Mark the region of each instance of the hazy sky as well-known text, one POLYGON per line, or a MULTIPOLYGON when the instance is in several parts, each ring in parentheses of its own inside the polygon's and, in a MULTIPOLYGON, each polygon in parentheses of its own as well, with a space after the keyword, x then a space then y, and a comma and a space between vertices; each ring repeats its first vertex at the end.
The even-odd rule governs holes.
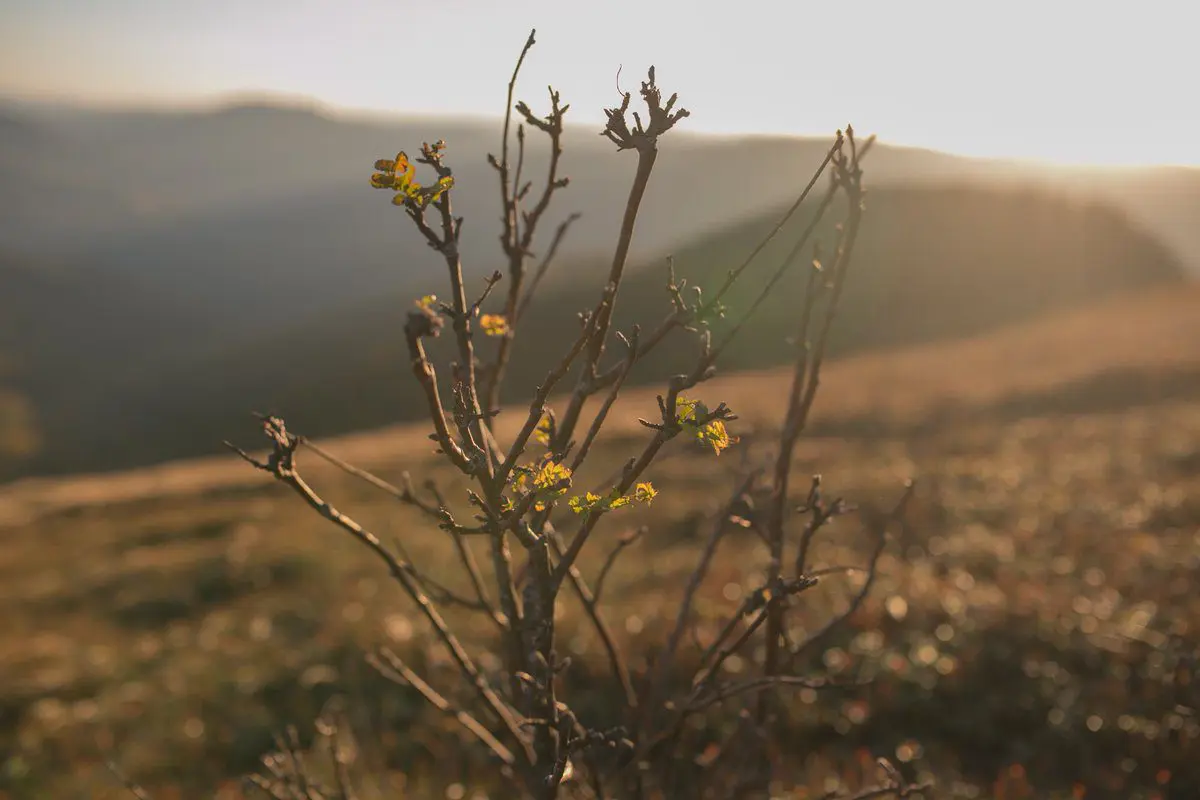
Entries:
POLYGON ((783 1, 529 0, 0 0, 0 93, 102 102, 194 102, 233 92, 276 92, 309 96, 336 107, 488 115, 501 114, 508 72, 531 26, 538 29, 538 43, 526 64, 520 94, 540 110, 547 82, 561 90, 575 122, 601 122, 603 106, 616 102, 616 69, 622 64, 621 87, 632 91, 650 63, 657 65, 660 86, 679 92, 693 131, 827 133, 847 122, 890 141, 977 155, 1034 157, 1079 163, 1200 163, 1200 3, 1098 0, 928 2, 924 0, 783 1))

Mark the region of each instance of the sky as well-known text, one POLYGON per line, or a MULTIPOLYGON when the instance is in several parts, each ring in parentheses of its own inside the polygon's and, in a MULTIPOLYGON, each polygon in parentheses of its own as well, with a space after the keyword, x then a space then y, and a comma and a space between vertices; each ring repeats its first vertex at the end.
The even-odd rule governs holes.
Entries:
POLYGON ((0 0, 0 95, 109 105, 190 105, 248 93, 311 98, 334 109, 499 116, 509 72, 531 27, 539 41, 527 60, 518 93, 537 110, 546 108, 545 87, 552 83, 572 105, 569 121, 602 124, 602 108, 619 102, 617 87, 635 92, 647 66, 656 64, 659 86, 679 93, 690 130, 725 133, 828 134, 847 123, 890 142, 972 155, 1098 164, 1200 164, 1200 46, 1200 4, 1194 0, 988 1, 881 0, 661 1, 651 0, 128 0, 0 0))

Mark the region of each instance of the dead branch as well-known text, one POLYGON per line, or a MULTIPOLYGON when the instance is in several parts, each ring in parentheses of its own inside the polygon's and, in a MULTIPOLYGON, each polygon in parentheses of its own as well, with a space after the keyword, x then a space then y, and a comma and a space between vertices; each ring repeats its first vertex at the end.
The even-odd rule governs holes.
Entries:
POLYGON ((274 442, 274 449, 266 462, 260 462, 233 445, 226 444, 250 464, 270 474, 297 493, 309 506, 362 543, 384 563, 393 577, 432 625, 442 643, 447 647, 459 668, 472 684, 484 703, 504 725, 516 742, 525 744, 515 716, 481 673, 431 601, 412 578, 409 566, 385 548, 379 538, 323 500, 302 478, 296 468, 295 457, 299 442, 288 433, 284 421, 277 417, 264 417, 263 422, 264 433, 274 442))
POLYGON ((516 755, 503 744, 481 723, 469 713, 454 706, 410 668, 392 651, 386 648, 381 648, 378 656, 368 655, 368 663, 383 675, 401 684, 410 686, 416 690, 435 708, 453 717, 468 731, 487 747, 500 761, 511 766, 517 763, 516 755))

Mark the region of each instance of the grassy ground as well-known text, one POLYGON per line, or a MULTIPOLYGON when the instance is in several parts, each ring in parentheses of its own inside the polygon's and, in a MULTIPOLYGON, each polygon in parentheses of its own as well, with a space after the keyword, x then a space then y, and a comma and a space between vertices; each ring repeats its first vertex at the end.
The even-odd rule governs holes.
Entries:
MULTIPOLYGON (((920 481, 907 524, 890 545, 873 597, 820 658, 835 671, 861 670, 875 682, 856 696, 799 694, 788 742, 814 791, 832 780, 856 780, 868 753, 887 753, 937 777, 939 797, 1200 797, 1198 700, 1167 640, 1200 650, 1200 360, 1200 294, 1175 292, 1111 304, 982 339, 845 361, 829 368, 811 436, 800 447, 798 470, 822 473, 829 490, 879 509, 896 498, 905 477, 920 481)), ((412 693, 386 683, 363 664, 362 651, 389 643, 446 689, 452 673, 379 564, 270 481, 229 458, 111 476, 20 483, 0 491, 0 798, 119 797, 101 758, 108 749, 160 798, 204 796, 250 768, 282 723, 307 729, 327 697, 347 694, 364 766, 391 773, 418 796, 441 797, 445 785, 480 775, 479 759, 462 753, 456 731, 428 714, 412 693)), ((740 411, 744 443, 719 458, 683 446, 652 475, 661 495, 652 508, 612 519, 606 537, 645 522, 652 528, 607 579, 607 616, 632 654, 662 636, 658 610, 671 605, 696 555, 696 516, 712 511, 737 470, 764 457, 784 378, 760 373, 713 380, 700 395, 740 411)), ((446 562, 447 583, 460 586, 445 535, 375 490, 309 458, 309 478, 327 496, 385 537, 396 537, 422 566, 446 562)), ((459 487, 443 470, 429 467, 425 430, 399 429, 328 444, 331 449, 396 481, 401 470, 438 477, 451 498, 459 487)), ((697 636, 702 642, 756 582, 765 559, 746 536, 728 540, 703 592, 697 636)), ((653 397, 642 392, 623 399, 587 484, 631 455, 643 437, 633 419, 653 413, 653 397)), ((602 713, 605 693, 598 646, 568 599, 562 624, 582 682, 595 681, 587 702, 602 713)), ((856 563, 865 544, 849 517, 833 526, 816 555, 818 564, 856 563)), ((796 624, 814 626, 854 589, 854 578, 836 578, 806 597, 796 624)), ((476 624, 467 637, 483 644, 489 632, 476 624)))

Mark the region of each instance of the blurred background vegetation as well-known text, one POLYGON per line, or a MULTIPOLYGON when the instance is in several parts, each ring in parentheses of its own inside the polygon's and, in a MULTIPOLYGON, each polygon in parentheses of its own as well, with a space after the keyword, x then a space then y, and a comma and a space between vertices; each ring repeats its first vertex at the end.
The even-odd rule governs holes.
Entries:
MULTIPOLYGON (((493 143, 493 126, 438 120, 362 122, 301 107, 245 105, 195 112, 48 111, 0 104, 0 284, 0 355, 4 358, 0 477, 100 471, 213 453, 249 408, 283 413, 313 435, 333 435, 413 418, 421 413, 404 372, 400 309, 443 284, 428 246, 403 228, 401 216, 366 188, 372 158, 445 137, 460 190, 456 208, 473 228, 464 239, 464 264, 478 282, 500 265, 491 231, 499 232, 499 203, 484 156, 493 143), (63 170, 61 153, 87 147, 89 170, 63 170)), ((859 246, 863 266, 850 285, 835 345, 836 354, 970 335, 1136 289, 1186 281, 1200 255, 1176 214, 1181 207, 1200 210, 1200 174, 1191 169, 1079 170, 980 160, 880 145, 870 155, 871 218, 859 246), (1176 198, 1172 213, 1160 212, 1160 193, 1176 198)), ((693 286, 712 287, 780 214, 824 153, 823 141, 776 137, 706 137, 681 134, 661 157, 636 234, 636 272, 618 308, 618 322, 652 324, 667 313, 666 256, 693 286)), ((538 377, 555 336, 601 283, 630 172, 588 128, 568 131, 563 168, 573 182, 559 199, 558 218, 581 212, 555 263, 515 357, 512 400, 538 377)), ((783 285, 726 363, 728 369, 771 366, 787 360, 795 280, 783 285)), ((803 213, 768 256, 779 259, 808 219, 803 213)), ((536 174, 545 155, 532 149, 525 169, 536 174)), ((660 374, 662 363, 648 361, 634 378, 660 374)))
MULTIPOLYGON (((0 100, 0 688, 0 798, 122 797, 102 759, 110 752, 158 797, 239 796, 233 778, 252 767, 285 723, 306 732, 329 697, 345 696, 362 769, 377 777, 377 796, 474 797, 487 790, 483 760, 411 692, 387 683, 363 663, 363 652, 387 642, 422 672, 443 680, 454 674, 374 562, 268 480, 220 451, 221 440, 253 437, 248 411, 280 412, 299 431, 396 482, 404 469, 462 488, 433 464, 404 348, 401 325, 415 297, 445 291, 441 264, 367 182, 373 159, 444 137, 457 182, 465 264, 476 287, 498 266, 499 201, 485 155, 498 139, 494 124, 428 116, 352 119, 302 104, 239 102, 202 110, 119 110, 0 100)), ((1200 797, 1198 697, 1200 514, 1200 171, 1190 167, 1082 168, 970 158, 879 143, 867 158, 868 209, 809 436, 796 464, 851 500, 883 506, 908 476, 919 480, 908 522, 884 559, 877 591, 811 665, 874 679, 861 694, 798 693, 784 731, 805 796, 870 781, 878 754, 937 782, 936 797, 1200 797)), ((651 326, 668 313, 667 269, 709 291, 778 218, 824 154, 824 139, 679 134, 662 152, 636 235, 635 264, 616 307, 616 327, 651 326)), ((656 640, 698 546, 696 532, 738 470, 763 455, 782 410, 800 276, 783 280, 702 393, 735 409, 741 443, 716 461, 679 446, 652 476, 661 498, 625 520, 652 529, 609 580, 610 617, 630 650, 656 640)), ((601 284, 631 171, 588 127, 568 130, 558 219, 580 211, 517 340, 505 403, 522 403, 601 284)), ((412 513, 328 467, 311 466, 321 491, 430 566, 448 557, 446 536, 412 513)), ((637 366, 585 482, 619 466, 639 444, 661 375, 693 355, 668 345, 637 366)), ((733 536, 701 593, 699 640, 757 584, 764 566, 733 536)), ((610 693, 595 642, 569 602, 561 618, 577 680, 602 718, 610 693)), ((727 303, 734 317, 806 225, 811 205, 785 231, 727 303)), ((818 564, 859 563, 865 545, 847 519, 822 542, 818 564)), ((855 589, 852 577, 808 595, 801 623, 814 626, 855 589)), ((525 169, 540 172, 545 154, 532 150, 525 169)), ((717 738, 722 721, 710 718, 699 733, 717 738)), ((490 630, 473 629, 467 638, 486 647, 490 630)))

